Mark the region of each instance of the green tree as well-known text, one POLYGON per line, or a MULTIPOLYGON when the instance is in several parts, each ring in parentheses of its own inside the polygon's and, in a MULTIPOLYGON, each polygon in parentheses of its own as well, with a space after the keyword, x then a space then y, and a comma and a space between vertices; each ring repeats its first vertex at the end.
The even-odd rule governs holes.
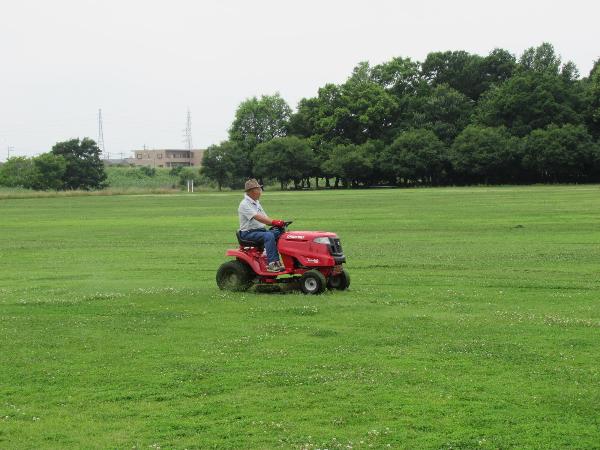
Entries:
POLYGON ((482 92, 488 89, 493 85, 498 85, 511 78, 517 69, 517 62, 515 56, 508 51, 500 48, 496 48, 489 53, 480 63, 480 72, 483 74, 484 84, 482 92))
POLYGON ((411 107, 412 117, 409 123, 411 128, 423 128, 431 130, 442 140, 449 145, 459 133, 470 123, 474 102, 463 94, 445 84, 441 84, 427 91, 425 95, 420 95, 414 98, 411 107))
POLYGON ((463 51, 434 52, 429 54, 421 65, 422 75, 434 85, 446 84, 471 99, 476 100, 493 85, 499 84, 511 77, 516 68, 516 61, 514 56, 504 49, 494 49, 488 56, 484 57, 463 51))
POLYGON ((587 82, 586 99, 586 104, 587 106, 585 114, 589 130, 595 139, 600 139, 600 58, 595 64, 593 69, 587 82))
POLYGON ((73 139, 55 144, 52 149, 51 153, 55 155, 64 157, 66 164, 66 169, 63 180, 63 187, 66 189, 81 189, 85 190, 96 189, 100 189, 106 187, 106 175, 103 164, 100 158, 100 151, 94 140, 85 137, 83 140, 73 139))
POLYGON ((429 53, 421 66, 423 76, 430 81, 433 85, 446 84, 472 99, 476 100, 485 89, 485 80, 480 70, 483 57, 470 54, 464 51, 447 51, 445 52, 435 52, 429 53))
POLYGON ((582 114, 584 98, 583 86, 577 82, 578 71, 571 61, 561 66, 561 58, 555 54, 552 44, 544 43, 538 47, 527 49, 521 57, 514 76, 502 84, 489 90, 479 102, 475 116, 475 123, 492 127, 505 126, 515 135, 523 137, 535 129, 543 128, 553 123, 558 125, 582 123, 582 114))
POLYGON ((229 131, 230 141, 239 145, 246 155, 247 161, 244 176, 249 177, 254 176, 252 164, 252 154, 257 145, 275 138, 287 135, 291 113, 291 108, 277 92, 274 96, 261 96, 260 100, 255 97, 248 99, 241 103, 236 112, 234 121, 229 131))
POLYGON ((535 129, 547 127, 550 123, 561 124, 577 124, 582 122, 582 117, 580 113, 582 109, 582 94, 578 85, 564 80, 561 76, 549 73, 525 72, 516 75, 500 86, 489 91, 479 103, 475 114, 476 122, 483 125, 492 127, 505 126, 515 135, 523 137, 535 129))
POLYGON ((584 126, 580 125, 576 126, 568 124, 563 126, 551 125, 545 129, 535 130, 525 139, 523 162, 524 168, 530 170, 535 176, 537 181, 548 182, 581 182, 590 181, 598 165, 598 148, 584 126))
POLYGON ((363 73, 365 67, 356 69, 347 82, 342 85, 328 84, 319 90, 317 98, 300 102, 298 116, 294 123, 296 129, 301 128, 304 132, 304 136, 309 133, 319 136, 320 140, 336 145, 347 143, 363 144, 370 139, 379 139, 390 131, 398 105, 396 98, 376 83, 368 80, 368 76, 363 73))
POLYGON ((4 164, 0 166, 0 185, 11 187, 19 187, 28 189, 32 188, 38 177, 36 168, 32 159, 25 157, 10 157, 4 164))
POLYGON ((519 60, 520 71, 530 71, 540 73, 547 73, 553 75, 557 75, 560 73, 561 63, 561 58, 556 54, 552 44, 545 42, 537 47, 531 47, 524 51, 524 52, 519 60))
POLYGON ((223 186, 237 187, 243 181, 246 170, 247 161, 241 149, 236 143, 229 141, 225 141, 219 144, 209 147, 204 154, 202 164, 201 173, 210 179, 216 182, 220 192, 223 186))
POLYGON ((329 159, 324 164, 324 171, 344 181, 343 182, 344 186, 348 187, 352 186, 355 187, 362 183, 367 185, 371 183, 373 172, 375 168, 375 155, 370 151, 372 143, 366 143, 361 145, 351 144, 341 144, 334 147, 329 159))
POLYGON ((32 185, 33 189, 40 190, 58 190, 63 189, 64 183, 64 178, 67 167, 67 162, 63 156, 50 153, 45 153, 33 158, 33 163, 35 170, 35 175, 32 185))
POLYGON ((316 162, 313 151, 310 146, 308 140, 293 136, 277 138, 261 144, 256 149, 254 153, 254 161, 255 173, 261 177, 276 179, 280 182, 282 191, 286 186, 292 180, 297 188, 301 180, 307 178, 313 172, 316 162))
POLYGON ((402 180, 406 183, 427 184, 437 185, 444 179, 447 164, 445 144, 431 130, 421 129, 415 129, 400 134, 388 148, 384 154, 386 159, 391 166, 396 179, 402 180))
POLYGON ((449 157, 455 177, 455 181, 459 183, 482 183, 489 184, 510 182, 518 178, 520 147, 520 140, 510 135, 506 129, 501 127, 495 128, 470 125, 454 140, 449 152, 449 157))
POLYGON ((389 61, 373 67, 370 73, 370 80, 376 83, 400 99, 407 95, 412 95, 417 92, 422 81, 420 70, 420 64, 408 58, 396 57, 389 61))

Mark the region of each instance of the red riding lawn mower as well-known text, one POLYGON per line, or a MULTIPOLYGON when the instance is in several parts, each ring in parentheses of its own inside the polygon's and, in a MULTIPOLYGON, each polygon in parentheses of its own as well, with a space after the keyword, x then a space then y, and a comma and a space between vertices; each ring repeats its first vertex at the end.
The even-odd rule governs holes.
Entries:
POLYGON ((277 246, 285 268, 283 272, 267 272, 267 257, 263 252, 263 247, 255 242, 242 239, 239 230, 236 235, 240 248, 227 250, 226 255, 235 257, 235 260, 224 263, 219 267, 216 278, 219 289, 245 291, 255 284, 257 288, 276 286, 289 283, 298 284, 304 294, 321 294, 326 288, 344 290, 350 286, 350 278, 348 272, 344 270, 342 264, 346 261, 339 239, 335 233, 315 231, 301 231, 289 232, 285 230, 293 221, 286 221, 278 241, 277 246))

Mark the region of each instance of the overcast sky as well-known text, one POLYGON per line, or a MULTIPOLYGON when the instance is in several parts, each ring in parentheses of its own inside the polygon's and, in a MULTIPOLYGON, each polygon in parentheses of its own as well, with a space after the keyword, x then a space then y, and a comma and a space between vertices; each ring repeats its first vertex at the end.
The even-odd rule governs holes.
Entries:
POLYGON ((483 55, 500 46, 519 56, 527 48, 548 41, 565 60, 573 60, 585 77, 600 54, 600 4, 589 0, 553 1, 471 1, 313 0, 292 1, 280 0, 172 0, 164 1, 142 0, 0 0, 0 160, 5 160, 8 146, 13 147, 12 155, 33 155, 48 151, 55 142, 75 137, 98 137, 98 108, 102 109, 105 145, 113 158, 137 148, 182 148, 187 108, 191 110, 194 148, 203 148, 226 139, 237 106, 246 98, 279 92, 294 109, 301 98, 316 95, 318 88, 329 82, 342 83, 360 60, 376 64, 401 56, 422 61, 430 51, 463 50, 483 55))

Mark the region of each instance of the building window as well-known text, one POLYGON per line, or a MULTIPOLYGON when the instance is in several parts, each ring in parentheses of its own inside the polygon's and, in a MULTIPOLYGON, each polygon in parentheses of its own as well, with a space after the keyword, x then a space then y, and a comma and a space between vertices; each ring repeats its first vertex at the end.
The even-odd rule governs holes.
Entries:
POLYGON ((163 155, 159 153, 157 156, 158 159, 162 159, 163 155))
POLYGON ((137 153, 136 155, 137 159, 142 159, 142 155, 141 153, 137 153))

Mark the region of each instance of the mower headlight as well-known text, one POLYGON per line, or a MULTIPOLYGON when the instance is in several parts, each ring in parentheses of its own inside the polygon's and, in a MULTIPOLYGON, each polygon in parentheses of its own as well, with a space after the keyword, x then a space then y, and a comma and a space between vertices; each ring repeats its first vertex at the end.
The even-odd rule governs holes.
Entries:
POLYGON ((312 241, 316 243, 329 245, 330 243, 330 241, 328 237, 317 237, 312 241))

